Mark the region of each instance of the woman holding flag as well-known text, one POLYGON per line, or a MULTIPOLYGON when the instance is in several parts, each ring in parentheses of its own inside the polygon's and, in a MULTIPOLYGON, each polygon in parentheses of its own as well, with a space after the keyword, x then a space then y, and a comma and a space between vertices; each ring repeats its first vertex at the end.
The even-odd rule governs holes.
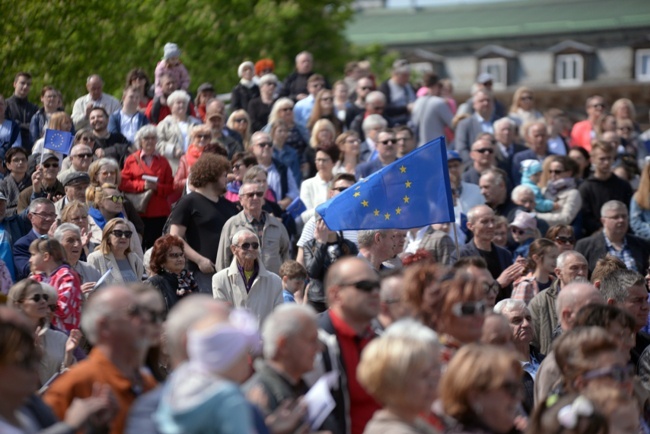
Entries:
POLYGON ((73 126, 71 118, 66 112, 58 112, 51 115, 49 127, 44 136, 37 140, 32 149, 32 155, 38 155, 43 154, 44 149, 49 149, 55 152, 61 163, 63 155, 69 153, 73 139, 73 126), (60 134, 60 139, 56 132, 64 132, 69 134, 60 134), (55 130, 55 131, 48 134, 48 130, 55 130))

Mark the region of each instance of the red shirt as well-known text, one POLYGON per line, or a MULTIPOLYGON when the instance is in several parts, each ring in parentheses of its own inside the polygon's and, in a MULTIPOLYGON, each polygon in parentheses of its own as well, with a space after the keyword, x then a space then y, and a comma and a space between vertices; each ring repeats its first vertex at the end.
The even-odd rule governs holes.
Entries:
POLYGON ((354 330, 330 309, 329 313, 335 330, 341 353, 347 378, 347 382, 350 405, 351 434, 362 434, 368 421, 371 419, 375 411, 379 410, 381 406, 375 399, 368 394, 358 382, 356 376, 356 372, 360 359, 361 352, 365 346, 376 336, 369 326, 363 336, 358 336, 354 330))

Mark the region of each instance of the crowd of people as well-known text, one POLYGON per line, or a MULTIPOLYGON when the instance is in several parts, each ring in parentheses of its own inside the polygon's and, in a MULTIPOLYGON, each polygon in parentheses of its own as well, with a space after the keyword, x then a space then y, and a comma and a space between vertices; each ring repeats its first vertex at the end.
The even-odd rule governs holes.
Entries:
POLYGON ((86 81, 88 93, 75 100, 68 115, 60 92, 49 84, 41 90, 42 109, 30 102, 31 74, 22 71, 15 76, 13 96, 0 99, 0 157, 3 161, 0 200, 0 358, 0 433, 48 432, 173 433, 448 433, 539 434, 650 433, 650 163, 650 130, 642 133, 633 102, 624 98, 611 103, 596 95, 586 99, 586 119, 574 123, 562 107, 537 107, 533 89, 517 88, 509 108, 492 93, 492 76, 480 73, 467 101, 455 101, 451 82, 426 73, 416 88, 407 60, 395 60, 389 80, 379 82, 366 61, 348 63, 343 77, 332 84, 315 70, 311 53, 298 53, 293 73, 279 81, 273 60, 243 61, 227 107, 209 82, 194 88, 177 44, 167 43, 151 84, 145 69, 129 71, 121 101, 103 92, 103 78, 93 73, 86 81), (331 230, 315 208, 439 136, 445 137, 455 221, 405 229, 331 230), (47 129, 69 132, 75 138, 68 155, 48 150, 47 129))

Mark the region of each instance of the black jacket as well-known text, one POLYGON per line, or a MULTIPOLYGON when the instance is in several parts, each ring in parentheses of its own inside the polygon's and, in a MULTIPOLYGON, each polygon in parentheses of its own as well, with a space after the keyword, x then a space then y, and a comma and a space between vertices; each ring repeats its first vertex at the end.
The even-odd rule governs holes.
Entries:
MULTIPOLYGON (((579 240, 574 249, 583 255, 587 258, 590 275, 592 273, 598 260, 608 254, 604 233, 600 232, 586 238, 579 240)), ((649 254, 650 250, 650 243, 634 235, 627 234, 625 240, 627 245, 636 264, 637 271, 645 270, 648 265, 649 254)))

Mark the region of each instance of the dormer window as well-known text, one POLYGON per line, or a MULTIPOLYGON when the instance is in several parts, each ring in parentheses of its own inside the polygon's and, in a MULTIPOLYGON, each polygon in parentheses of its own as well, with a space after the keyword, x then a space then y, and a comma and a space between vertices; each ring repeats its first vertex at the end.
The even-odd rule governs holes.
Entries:
POLYGON ((581 85, 585 82, 594 78, 592 73, 595 54, 595 49, 585 44, 571 40, 566 40, 548 49, 555 54, 554 82, 561 87, 576 87, 581 85))
POLYGON ((493 79, 493 89, 498 90, 505 90, 507 87, 515 82, 515 66, 517 59, 517 52, 498 45, 488 45, 477 51, 475 54, 478 60, 478 75, 485 73, 492 75, 493 79))

